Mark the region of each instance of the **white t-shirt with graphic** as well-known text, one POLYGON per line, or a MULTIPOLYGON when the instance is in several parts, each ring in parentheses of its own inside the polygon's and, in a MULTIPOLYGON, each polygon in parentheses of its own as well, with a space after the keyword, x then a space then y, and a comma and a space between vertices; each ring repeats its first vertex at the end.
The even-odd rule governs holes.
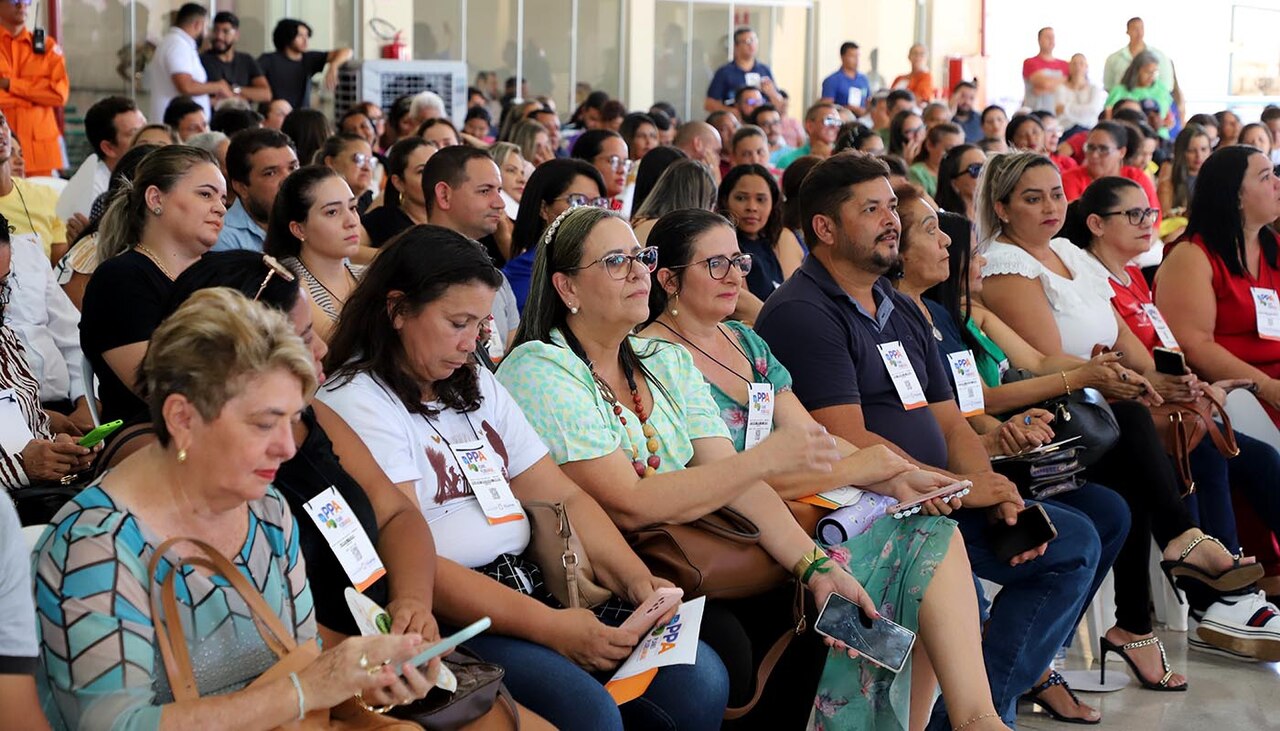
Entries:
MULTIPOLYGON (((385 385, 367 373, 358 374, 349 381, 339 374, 320 389, 317 397, 336 412, 358 433, 390 480, 395 483, 412 482, 423 513, 431 527, 438 554, 470 568, 486 565, 503 553, 520 554, 527 548, 530 535, 529 520, 525 519, 490 525, 448 445, 485 440, 504 464, 508 480, 517 477, 549 452, 505 388, 485 368, 477 368, 482 401, 478 410, 466 414, 447 409, 431 419, 409 412, 385 385)), ((440 403, 427 404, 439 410, 440 403)))

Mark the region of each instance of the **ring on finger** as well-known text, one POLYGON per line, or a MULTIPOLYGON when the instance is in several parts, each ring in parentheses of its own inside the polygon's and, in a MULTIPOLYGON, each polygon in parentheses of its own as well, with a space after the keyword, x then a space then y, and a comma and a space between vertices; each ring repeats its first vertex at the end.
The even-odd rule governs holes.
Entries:
POLYGON ((379 707, 376 707, 369 704, 363 699, 362 691, 357 691, 355 695, 358 704, 365 710, 381 715, 385 714, 397 706, 397 704, 391 704, 379 707))

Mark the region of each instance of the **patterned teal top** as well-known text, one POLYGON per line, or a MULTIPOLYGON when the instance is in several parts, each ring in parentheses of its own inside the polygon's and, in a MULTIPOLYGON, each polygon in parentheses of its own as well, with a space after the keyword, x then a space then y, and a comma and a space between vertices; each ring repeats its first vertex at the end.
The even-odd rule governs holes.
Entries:
MULTIPOLYGON (((630 398, 619 399, 628 424, 623 426, 599 391, 587 365, 571 351, 558 330, 552 330, 552 343, 530 342, 518 346, 504 358, 497 372, 499 381, 508 389, 558 464, 595 459, 624 447, 629 459, 632 446, 638 447, 641 460, 648 456, 639 420, 630 409, 630 398)), ((631 343, 650 373, 661 382, 671 400, 664 397, 662 389, 651 388, 655 404, 648 422, 657 430, 661 462, 658 473, 684 468, 694 456, 693 440, 709 437, 730 437, 710 391, 686 350, 663 341, 631 336, 631 343)))
MULTIPOLYGON (((724 325, 736 335, 737 343, 750 361, 753 374, 753 381, 757 383, 771 383, 776 394, 792 391, 792 378, 786 368, 773 355, 766 342, 748 326, 738 321, 725 321, 724 325)), ((720 416, 727 427, 736 450, 740 452, 745 449, 745 444, 748 410, 746 405, 737 401, 707 379, 711 394, 719 409, 720 416)), ((672 342, 680 342, 673 336, 672 342)))
MULTIPOLYGON (((149 593, 160 586, 147 575, 148 563, 160 539, 100 487, 93 484, 60 510, 36 548, 33 569, 41 655, 45 672, 38 677, 42 704, 54 728, 158 729, 162 706, 173 700, 154 636, 149 593)), ((186 567, 175 589, 200 695, 223 694, 241 689, 277 661, 255 628, 245 603, 229 584, 186 567)), ((254 584, 300 642, 316 636, 313 608, 294 520, 282 496, 272 487, 263 498, 250 502, 246 542, 232 561, 254 584)), ((161 561, 156 580, 171 572, 172 562, 161 561)))

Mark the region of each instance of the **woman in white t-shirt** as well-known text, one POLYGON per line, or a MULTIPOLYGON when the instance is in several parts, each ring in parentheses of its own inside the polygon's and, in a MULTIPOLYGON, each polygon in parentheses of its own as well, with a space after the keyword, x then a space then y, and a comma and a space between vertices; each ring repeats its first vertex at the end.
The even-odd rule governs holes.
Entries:
MULTIPOLYGON (((1060 173, 1050 159, 1037 153, 996 154, 988 160, 980 178, 976 204, 979 241, 985 241, 982 296, 984 305, 1044 355, 1077 357, 1082 365, 1099 346, 1121 352, 1120 362, 1112 364, 1133 388, 1130 396, 1110 402, 1120 430, 1120 439, 1087 470, 1087 479, 1113 489, 1126 499, 1132 518, 1130 533, 1114 565, 1116 580, 1116 624, 1101 637, 1102 651, 1116 653, 1128 662, 1144 688, 1165 691, 1186 690, 1186 678, 1171 671, 1159 640, 1151 632, 1149 577, 1150 534, 1162 549, 1162 568, 1186 590, 1194 610, 1204 610, 1220 593, 1245 588, 1263 575, 1261 567, 1233 555, 1219 542, 1199 529, 1182 501, 1177 476, 1161 444, 1148 407, 1163 402, 1143 373, 1155 377, 1148 352, 1109 305, 1113 293, 1105 271, 1096 260, 1066 239, 1055 239, 1066 218, 1067 203, 1060 173), (1192 591, 1183 580, 1189 572, 1201 579, 1192 591)), ((1163 376, 1189 384, 1193 378, 1163 376)))
POLYGON ((654 577, 629 547, 600 506, 565 476, 504 387, 473 359, 479 327, 488 317, 503 278, 477 244, 448 229, 427 225, 411 229, 381 251, 350 298, 332 338, 327 367, 334 374, 317 396, 357 431, 387 476, 416 502, 431 526, 439 558, 434 609, 443 622, 461 625, 488 614, 493 629, 466 644, 506 670, 505 682, 517 700, 560 728, 617 729, 636 727, 719 728, 728 695, 728 676, 719 656, 707 644, 699 644, 696 664, 663 667, 640 698, 619 706, 602 684, 639 641, 641 633, 617 627, 634 606, 668 583, 654 577), (561 608, 544 587, 540 566, 523 556, 530 541, 530 524, 521 502, 532 500, 562 502, 600 583, 616 596, 593 610, 561 608))

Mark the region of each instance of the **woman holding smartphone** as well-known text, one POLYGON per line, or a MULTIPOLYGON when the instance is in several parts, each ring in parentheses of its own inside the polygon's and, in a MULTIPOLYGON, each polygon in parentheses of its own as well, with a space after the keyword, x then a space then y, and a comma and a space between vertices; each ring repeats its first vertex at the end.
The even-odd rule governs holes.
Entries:
POLYGON ((430 225, 415 227, 382 250, 355 291, 332 339, 326 365, 331 374, 318 397, 358 434, 383 472, 415 505, 431 525, 442 561, 433 607, 444 622, 459 627, 484 614, 493 618, 493 630, 465 644, 483 657, 505 667, 505 683, 517 700, 562 729, 622 729, 625 721, 643 728, 668 721, 683 729, 717 729, 726 704, 726 669, 712 647, 700 645, 696 664, 663 667, 643 696, 619 707, 602 685, 639 642, 642 633, 617 626, 658 588, 670 585, 652 576, 599 507, 558 468, 519 407, 491 373, 473 361, 478 329, 487 319, 502 278, 482 250, 457 232, 430 225), (545 587, 540 566, 524 556, 530 541, 530 521, 521 503, 535 500, 563 503, 600 583, 615 596, 594 609, 560 607, 545 587), (496 465, 482 476, 462 466, 463 461, 496 465), (486 480, 478 497, 472 479, 486 480))

